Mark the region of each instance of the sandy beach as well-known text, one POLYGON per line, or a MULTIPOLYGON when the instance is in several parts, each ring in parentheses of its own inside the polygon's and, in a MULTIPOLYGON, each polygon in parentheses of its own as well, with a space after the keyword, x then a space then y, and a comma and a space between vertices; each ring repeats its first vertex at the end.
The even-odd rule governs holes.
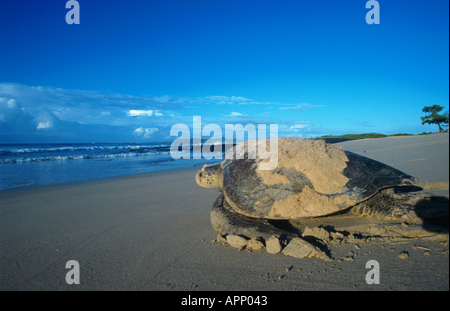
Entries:
MULTIPOLYGON (((264 250, 249 252, 212 242, 217 236, 210 223, 210 209, 219 192, 202 188, 195 183, 196 169, 190 169, 66 184, 0 191, 0 290, 163 290, 210 291, 363 290, 449 290, 449 246, 432 241, 412 239, 394 244, 369 243, 331 248, 332 261, 311 258, 298 259, 281 254, 271 255, 264 250), (65 279, 67 273, 66 264, 69 260, 77 260, 80 266, 80 284, 68 285, 65 279), (380 266, 380 284, 366 284, 366 263, 370 260, 377 260, 380 266), (403 251, 409 254, 409 259, 398 258, 403 251)), ((449 133, 431 135, 360 140, 340 143, 345 149, 380 161, 414 176, 425 182, 449 182, 449 133)), ((435 193, 448 198, 448 188, 435 193)))

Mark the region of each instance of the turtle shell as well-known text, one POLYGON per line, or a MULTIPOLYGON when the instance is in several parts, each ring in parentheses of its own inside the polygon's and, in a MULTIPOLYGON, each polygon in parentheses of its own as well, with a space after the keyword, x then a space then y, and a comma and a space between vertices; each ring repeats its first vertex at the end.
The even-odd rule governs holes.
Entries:
MULTIPOLYGON (((222 162, 223 176, 223 193, 228 203, 235 211, 251 217, 274 219, 291 219, 329 215, 343 210, 355 205, 377 193, 381 189, 389 187, 415 184, 419 181, 413 177, 387 165, 371 159, 346 151, 342 147, 326 143, 321 140, 312 140, 288 138, 278 138, 278 159, 276 168, 272 170, 260 170, 260 163, 269 161, 256 156, 256 159, 249 158, 248 142, 234 147, 235 158, 229 159, 225 158, 222 162)), ((271 144, 267 139, 268 150, 271 144)))

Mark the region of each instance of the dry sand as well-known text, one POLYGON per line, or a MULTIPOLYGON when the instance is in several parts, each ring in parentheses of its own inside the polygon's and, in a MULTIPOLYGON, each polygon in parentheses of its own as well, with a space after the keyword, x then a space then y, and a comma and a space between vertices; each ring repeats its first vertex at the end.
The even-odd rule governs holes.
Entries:
MULTIPOLYGON (((436 242, 416 239, 400 241, 393 244, 380 242, 347 245, 331 249, 331 262, 313 258, 298 259, 279 254, 271 255, 264 250, 249 252, 212 242, 217 236, 210 223, 210 209, 219 192, 199 187, 195 182, 196 169, 184 170, 94 181, 0 191, 0 290, 261 290, 449 290, 449 247, 436 242), (68 285, 64 279, 68 270, 65 266, 70 259, 80 263, 80 285, 68 285), (367 285, 365 278, 370 269, 365 269, 368 260, 377 260, 380 266, 380 284, 367 285)), ((428 182, 449 182, 449 134, 435 134, 434 135, 363 140, 340 143, 345 149, 376 159, 428 182)), ((440 195, 448 195, 448 189, 436 191, 440 195)))

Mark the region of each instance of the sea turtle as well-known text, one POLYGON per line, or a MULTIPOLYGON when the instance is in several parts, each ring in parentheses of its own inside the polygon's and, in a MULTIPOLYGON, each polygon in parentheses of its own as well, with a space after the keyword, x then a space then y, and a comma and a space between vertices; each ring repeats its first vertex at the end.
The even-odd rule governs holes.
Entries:
POLYGON ((274 236, 287 236, 289 240, 300 236, 273 225, 278 220, 293 220, 331 215, 346 211, 350 211, 359 215, 370 215, 393 220, 415 222, 418 217, 409 195, 403 196, 392 191, 392 187, 415 187, 421 183, 418 179, 385 164, 345 150, 339 146, 327 143, 322 140, 313 140, 289 138, 278 138, 278 163, 274 170, 261 170, 260 164, 267 161, 258 156, 254 159, 249 158, 249 142, 238 145, 227 152, 235 152, 235 157, 227 156, 220 164, 203 166, 196 175, 198 185, 208 188, 215 188, 222 192, 213 205, 211 213, 211 220, 214 228, 224 235, 242 236, 248 239, 268 239, 274 236))

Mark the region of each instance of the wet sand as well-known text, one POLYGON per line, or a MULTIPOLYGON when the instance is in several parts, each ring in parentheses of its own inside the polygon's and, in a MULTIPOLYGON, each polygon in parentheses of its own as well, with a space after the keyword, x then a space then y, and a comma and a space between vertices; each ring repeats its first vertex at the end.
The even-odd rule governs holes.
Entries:
MULTIPOLYGON (((198 187, 195 182, 196 169, 183 170, 93 181, 0 191, 0 290, 185 290, 189 291, 220 290, 234 291, 249 290, 263 291, 280 290, 449 290, 449 247, 436 242, 416 239, 387 244, 379 242, 349 245, 331 248, 331 262, 313 258, 297 259, 280 254, 272 255, 263 250, 251 252, 240 251, 227 245, 211 242, 218 236, 210 224, 209 211, 219 192, 198 187), (80 266, 80 285, 68 285, 65 280, 68 270, 64 267, 69 260, 77 260, 80 266), (368 260, 377 260, 380 266, 380 284, 367 285, 365 277, 369 270, 365 267, 368 260), (408 259, 400 259, 399 254, 408 252, 408 259)), ((449 134, 432 134, 434 135, 363 140, 340 143, 345 149, 380 161, 406 172, 426 182, 449 182, 449 134)), ((436 191, 439 195, 448 197, 448 189, 436 191)))

